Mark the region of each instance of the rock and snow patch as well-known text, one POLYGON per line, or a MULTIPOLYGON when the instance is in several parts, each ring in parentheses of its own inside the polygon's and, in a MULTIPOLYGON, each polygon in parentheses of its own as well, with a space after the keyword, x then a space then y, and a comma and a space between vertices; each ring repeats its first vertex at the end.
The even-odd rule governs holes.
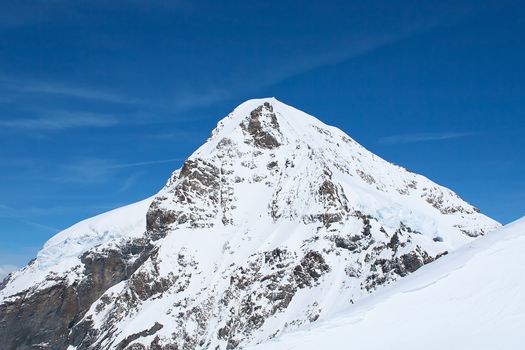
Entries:
POLYGON ((115 245, 128 240, 142 236, 146 230, 146 213, 154 197, 110 211, 82 221, 62 231, 47 241, 34 260, 20 270, 12 273, 7 284, 0 291, 0 304, 3 299, 30 289, 34 291, 51 286, 55 283, 57 279, 66 278, 70 284, 81 278, 83 270, 81 260, 81 255, 93 249, 115 245))
POLYGON ((525 217, 517 221, 472 242, 443 258, 422 268, 412 275, 363 299, 348 309, 331 318, 326 318, 302 331, 285 334, 275 340, 249 349, 254 350, 316 349, 324 348, 341 349, 350 346, 357 349, 381 349, 404 350, 424 344, 426 350, 459 349, 501 349, 516 350, 523 349, 525 321, 525 283, 522 277, 525 273, 525 217))

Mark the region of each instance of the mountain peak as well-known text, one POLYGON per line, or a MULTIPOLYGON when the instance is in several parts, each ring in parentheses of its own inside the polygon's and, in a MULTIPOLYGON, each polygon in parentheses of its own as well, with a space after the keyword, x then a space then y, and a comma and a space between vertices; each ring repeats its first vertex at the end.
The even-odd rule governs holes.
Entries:
POLYGON ((339 129, 327 125, 311 115, 271 97, 272 98, 251 99, 242 103, 224 118, 220 120, 206 143, 189 158, 213 153, 213 149, 220 148, 222 144, 234 144, 241 151, 248 152, 253 149, 259 152, 280 153, 289 152, 294 148, 304 146, 312 148, 329 148, 335 142, 354 143, 355 147, 362 148, 351 138, 339 129))
MULTIPOLYGON (((17 312, 6 313, 1 320, 13 318, 12 324, 31 319, 32 328, 54 330, 37 334, 34 339, 55 348, 91 349, 96 348, 157 348, 161 346, 189 349, 232 349, 264 341, 288 329, 300 327, 338 312, 384 285, 395 281, 498 226, 496 222, 485 216, 450 190, 384 160, 365 149, 340 130, 273 98, 247 100, 219 122, 209 139, 187 159, 181 169, 175 170, 166 184, 152 199, 86 221, 59 234, 46 245, 35 261, 9 277, 0 288, 0 308, 6 305, 17 312), (72 254, 56 252, 72 245, 76 248, 72 254)), ((0 329, 0 342, 16 329, 0 329)), ((11 339, 30 339, 22 333, 11 339)))

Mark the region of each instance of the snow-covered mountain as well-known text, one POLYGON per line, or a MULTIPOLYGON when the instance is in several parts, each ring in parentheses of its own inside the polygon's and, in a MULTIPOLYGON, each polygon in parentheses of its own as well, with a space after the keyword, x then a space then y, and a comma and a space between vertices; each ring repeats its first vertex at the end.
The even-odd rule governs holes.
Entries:
POLYGON ((103 214, 75 225, 52 238, 28 266, 10 275, 0 286, 0 343, 9 349, 230 349, 251 346, 319 320, 327 319, 372 293, 378 288, 408 274, 500 226, 449 190, 372 154, 343 132, 273 98, 248 100, 219 122, 209 139, 186 160, 182 168, 174 172, 157 195, 144 201, 103 214))
POLYGON ((519 350, 524 348, 525 340, 525 282, 522 277, 525 273, 525 217, 474 241, 432 264, 427 265, 412 275, 364 299, 345 311, 334 317, 318 323, 302 331, 292 332, 269 342, 257 346, 249 350, 286 350, 290 349, 315 350, 322 348, 335 349, 346 349, 349 342, 357 349, 369 350, 382 349, 400 350, 416 348, 423 343, 426 350, 461 349, 491 350, 496 349, 519 350))

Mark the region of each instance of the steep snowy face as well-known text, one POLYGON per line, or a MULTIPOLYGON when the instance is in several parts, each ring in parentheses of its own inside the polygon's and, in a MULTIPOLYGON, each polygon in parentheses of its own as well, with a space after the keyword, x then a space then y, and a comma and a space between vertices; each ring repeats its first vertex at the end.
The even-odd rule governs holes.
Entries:
POLYGON ((321 221, 325 224, 341 221, 351 208, 390 222, 396 228, 403 219, 409 220, 413 229, 436 233, 434 238, 442 240, 440 223, 457 228, 463 235, 453 235, 443 245, 465 241, 465 236, 476 236, 495 226, 493 221, 480 214, 478 210, 462 200, 453 192, 426 179, 385 161, 365 149, 340 130, 326 125, 313 117, 273 99, 247 101, 219 123, 209 140, 188 159, 181 170, 176 172, 154 202, 153 209, 157 208, 167 215, 155 216, 155 210, 150 210, 148 220, 152 233, 161 233, 174 225, 178 228, 185 226, 210 227, 220 222, 226 225, 254 219, 263 214, 275 220, 284 219, 311 222, 321 221))
MULTIPOLYGON (((70 265, 61 269, 60 291, 56 298, 80 294, 82 302, 61 320, 60 339, 53 339, 53 332, 38 335, 35 339, 71 345, 72 349, 119 349, 169 346, 180 349, 231 349, 259 343, 290 329, 328 317, 384 285, 410 273, 450 251, 499 226, 451 191, 374 155, 338 129, 326 125, 308 114, 270 98, 246 101, 219 122, 209 139, 186 160, 182 168, 174 172, 162 190, 152 199, 146 213, 141 205, 142 224, 115 230, 111 221, 94 232, 81 239, 86 244, 71 252, 70 265), (115 231, 122 232, 117 243, 107 239, 115 231), (95 292, 86 293, 86 286, 96 285, 95 292)), ((49 272, 61 264, 52 247, 63 247, 80 237, 73 230, 59 235, 48 243, 33 265, 45 283, 41 289, 18 282, 24 280, 29 267, 11 276, 0 292, 5 299, 4 315, 9 320, 10 311, 28 304, 29 299, 36 303, 59 284, 49 272), (54 261, 46 270, 38 267, 54 261), (49 251, 54 259, 45 259, 49 251)), ((0 304, 0 341, 2 337, 2 308, 0 304)), ((35 327, 46 328, 46 323, 35 323, 35 327)))
POLYGON ((285 330, 326 317, 351 304, 378 287, 408 274, 498 225, 449 190, 387 162, 369 152, 341 131, 274 99, 264 99, 245 102, 218 124, 208 141, 191 156, 180 170, 175 172, 153 202, 147 214, 147 236, 159 249, 128 280, 107 291, 89 310, 78 328, 89 329, 92 336, 74 344, 80 348, 138 345, 172 345, 184 349, 230 349, 256 343, 273 337, 285 330))

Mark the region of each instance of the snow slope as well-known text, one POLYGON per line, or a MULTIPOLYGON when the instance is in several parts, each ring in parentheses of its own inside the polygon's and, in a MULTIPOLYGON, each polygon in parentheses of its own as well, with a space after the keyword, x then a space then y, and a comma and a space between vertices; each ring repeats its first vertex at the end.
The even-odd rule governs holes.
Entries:
POLYGON ((425 350, 459 349, 464 350, 523 349, 525 345, 525 286, 525 217, 474 241, 445 257, 422 268, 413 274, 359 302, 347 311, 304 330, 286 334, 275 340, 249 349, 254 350, 285 350, 298 349, 305 350, 325 348, 332 349, 379 349, 404 350, 422 346, 425 350))
POLYGON ((37 290, 45 288, 55 283, 53 276, 68 277, 70 284, 76 279, 83 277, 80 258, 82 254, 96 248, 103 248, 112 245, 117 245, 128 240, 142 236, 146 230, 146 213, 154 197, 152 197, 147 199, 119 208, 110 211, 82 221, 60 232, 47 241, 34 260, 24 268, 11 274, 9 281, 4 288, 0 290, 0 304, 3 299, 29 289, 37 290))

